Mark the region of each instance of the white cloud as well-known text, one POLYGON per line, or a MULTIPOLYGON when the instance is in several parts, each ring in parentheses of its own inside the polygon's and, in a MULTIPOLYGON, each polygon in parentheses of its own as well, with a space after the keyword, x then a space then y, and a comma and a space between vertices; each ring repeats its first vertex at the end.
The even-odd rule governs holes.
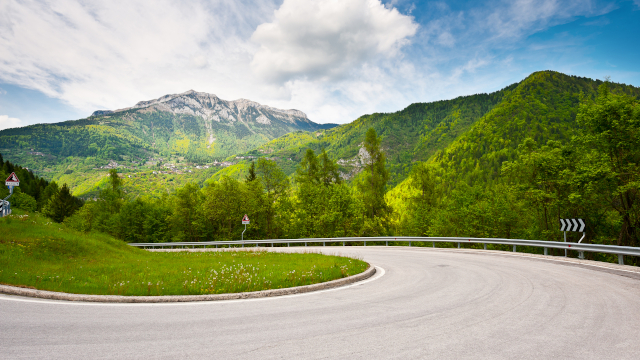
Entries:
POLYGON ((615 8, 615 4, 598 5, 595 0, 516 0, 502 3, 492 8, 479 10, 475 13, 476 19, 485 18, 485 22, 478 20, 478 24, 491 31, 494 39, 498 41, 509 39, 517 40, 527 35, 546 28, 572 20, 576 16, 593 16, 609 12, 615 8))
POLYGON ((20 119, 16 118, 11 118, 7 115, 0 115, 0 130, 19 127, 23 126, 23 125, 20 119))
POLYGON ((40 91, 49 96, 58 98, 75 107, 89 112, 98 108, 116 108, 129 106, 138 101, 192 89, 214 92, 227 97, 243 97, 241 84, 255 47, 248 40, 251 33, 275 8, 274 0, 259 3, 225 0, 212 3, 202 0, 193 1, 188 4, 166 0, 151 0, 92 2, 77 0, 43 1, 24 1, 9 0, 0 2, 0 45, 1 81, 40 91))
POLYGON ((252 70, 261 77, 276 83, 281 83, 295 79, 341 79, 348 76, 353 69, 375 60, 378 56, 391 57, 397 55, 400 48, 409 43, 408 38, 415 34, 418 26, 411 17, 403 15, 393 8, 387 8, 377 0, 332 0, 306 1, 284 0, 283 4, 275 12, 273 21, 259 25, 250 39, 261 45, 251 62, 252 70))

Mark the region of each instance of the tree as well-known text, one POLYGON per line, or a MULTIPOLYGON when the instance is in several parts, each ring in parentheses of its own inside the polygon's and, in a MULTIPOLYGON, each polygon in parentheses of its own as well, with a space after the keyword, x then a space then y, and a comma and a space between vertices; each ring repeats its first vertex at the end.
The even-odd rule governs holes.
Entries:
POLYGON ((260 158, 258 161, 257 170, 260 181, 261 182, 266 193, 266 202, 265 206, 267 229, 267 236, 272 237, 275 233, 274 225, 276 213, 275 212, 276 204, 279 199, 284 196, 289 188, 289 180, 281 169, 280 169, 275 161, 260 158))
POLYGON ((372 219, 375 217, 383 218, 387 216, 389 209, 384 198, 386 184, 389 178, 389 174, 385 167, 386 158, 380 147, 381 140, 377 135, 374 129, 370 128, 367 132, 365 137, 364 146, 368 156, 366 157, 364 170, 362 175, 357 184, 357 186, 363 196, 366 214, 368 218, 372 219))
POLYGON ((124 191, 122 188, 122 179, 119 177, 116 169, 110 169, 109 172, 108 186, 100 191, 99 197, 102 202, 103 206, 103 211, 107 211, 110 215, 116 214, 120 211, 120 207, 124 204, 124 191))
POLYGON ((437 181, 436 170, 433 165, 419 162, 415 164, 410 175, 410 185, 416 194, 408 199, 408 224, 405 224, 407 231, 418 236, 428 236, 431 222, 432 212, 436 210, 437 203, 439 196, 437 189, 438 185, 437 181))
POLYGON ((44 214, 56 222, 60 223, 67 217, 71 216, 76 210, 82 206, 81 201, 71 195, 69 188, 66 183, 65 183, 57 194, 50 199, 47 205, 43 210, 44 214))
POLYGON ((175 230, 178 241, 199 241, 201 230, 204 226, 204 221, 201 212, 201 206, 203 198, 198 185, 194 183, 188 183, 183 188, 176 190, 173 200, 173 213, 171 218, 174 231, 175 230))
POLYGON ((245 178, 245 182, 250 182, 256 180, 257 176, 256 175, 255 166, 255 162, 252 161, 248 171, 248 175, 245 178))

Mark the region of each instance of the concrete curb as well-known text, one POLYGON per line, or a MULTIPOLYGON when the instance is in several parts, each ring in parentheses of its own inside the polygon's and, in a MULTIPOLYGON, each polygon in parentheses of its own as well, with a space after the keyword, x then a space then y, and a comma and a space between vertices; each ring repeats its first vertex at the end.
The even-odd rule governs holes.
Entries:
POLYGON ((0 293, 4 294, 55 300, 94 302, 115 303, 156 303, 179 302, 208 301, 214 301, 240 299, 246 299, 281 296, 304 293, 334 288, 343 286, 364 280, 374 275, 376 271, 374 266, 369 265, 369 268, 362 273, 351 276, 322 283, 296 287, 280 289, 275 289, 252 292, 221 294, 195 295, 140 296, 100 295, 88 295, 57 292, 18 287, 7 285, 0 285, 0 293))

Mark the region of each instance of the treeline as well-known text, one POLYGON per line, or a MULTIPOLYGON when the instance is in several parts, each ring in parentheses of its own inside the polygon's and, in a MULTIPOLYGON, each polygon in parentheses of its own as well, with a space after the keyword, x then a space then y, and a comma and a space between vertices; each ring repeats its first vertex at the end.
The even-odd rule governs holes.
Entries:
MULTIPOLYGON (((14 164, 9 161, 5 161, 0 153, 0 180, 4 181, 11 173, 15 173, 20 181, 20 185, 14 188, 12 196, 8 199, 12 207, 21 209, 27 211, 41 211, 46 215, 59 222, 80 208, 83 204, 82 200, 71 195, 69 187, 65 184, 60 188, 55 181, 49 182, 33 174, 30 170, 14 164)), ((8 197, 10 193, 7 187, 3 186, 0 189, 0 199, 4 199, 8 197)))
POLYGON ((241 181, 225 176, 220 181, 208 183, 202 188, 195 184, 189 184, 158 199, 142 197, 127 199, 122 188, 122 180, 115 169, 110 171, 109 186, 102 190, 96 201, 89 201, 76 213, 64 222, 81 231, 103 231, 129 242, 200 241, 227 240, 238 240, 244 228, 239 223, 245 213, 252 220, 244 235, 246 239, 357 236, 372 236, 387 234, 390 209, 384 201, 384 189, 389 176, 385 166, 386 159, 380 148, 380 139, 371 129, 367 134, 364 144, 371 157, 369 163, 358 179, 354 188, 341 181, 336 163, 323 150, 319 155, 309 148, 291 183, 289 179, 274 161, 262 158, 252 165, 245 180, 241 181))

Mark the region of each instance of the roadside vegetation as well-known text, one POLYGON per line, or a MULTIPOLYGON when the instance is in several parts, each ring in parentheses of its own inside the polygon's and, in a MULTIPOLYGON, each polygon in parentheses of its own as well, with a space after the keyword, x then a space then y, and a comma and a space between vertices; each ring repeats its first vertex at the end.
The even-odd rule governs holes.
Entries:
POLYGON ((197 252, 150 252, 132 247, 106 234, 94 233, 82 233, 37 214, 28 214, 19 210, 0 221, 0 283, 43 290, 83 294, 140 296, 145 295, 188 295, 234 293, 293 287, 329 281, 361 273, 368 267, 367 263, 357 259, 313 253, 286 254, 259 250, 241 250, 197 252))

